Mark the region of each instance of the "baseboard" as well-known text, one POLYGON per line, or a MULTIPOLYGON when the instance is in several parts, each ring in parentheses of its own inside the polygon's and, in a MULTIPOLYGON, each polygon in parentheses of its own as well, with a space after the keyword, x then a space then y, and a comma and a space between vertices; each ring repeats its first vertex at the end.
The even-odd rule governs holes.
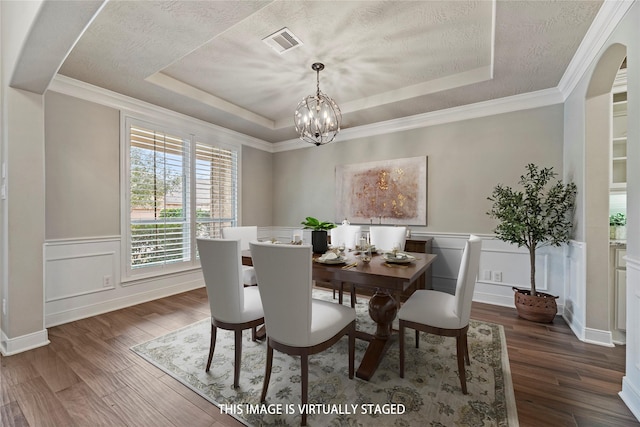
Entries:
POLYGON ((632 383, 629 380, 627 376, 624 376, 622 380, 622 390, 619 394, 620 397, 636 418, 640 421, 640 391, 634 387, 632 383))
POLYGON ((589 328, 584 328, 584 342, 608 347, 614 347, 612 333, 609 331, 600 330, 589 328))
POLYGON ((43 330, 14 338, 9 338, 5 335, 4 331, 0 331, 0 352, 4 357, 9 356, 36 348, 44 346, 49 344, 47 329, 43 329, 43 330))
POLYGON ((150 301, 162 298, 200 288, 204 286, 203 280, 194 280, 192 281, 184 282, 174 285, 160 288, 112 299, 96 304, 81 306, 52 314, 47 315, 45 319, 46 326, 50 327, 94 316, 128 307, 150 301))

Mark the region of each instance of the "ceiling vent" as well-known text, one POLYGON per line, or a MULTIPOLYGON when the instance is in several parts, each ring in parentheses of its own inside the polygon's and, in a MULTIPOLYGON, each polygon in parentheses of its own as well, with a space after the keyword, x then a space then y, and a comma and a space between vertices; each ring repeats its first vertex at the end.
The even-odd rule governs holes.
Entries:
POLYGON ((286 27, 270 35, 263 39, 263 42, 280 54, 282 54, 303 44, 300 39, 293 34, 289 29, 286 27))

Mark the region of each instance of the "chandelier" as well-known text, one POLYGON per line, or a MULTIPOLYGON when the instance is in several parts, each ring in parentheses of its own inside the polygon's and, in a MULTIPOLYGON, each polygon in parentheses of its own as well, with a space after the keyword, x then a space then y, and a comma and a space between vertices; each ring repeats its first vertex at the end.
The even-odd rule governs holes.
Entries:
POLYGON ((319 72, 324 69, 324 64, 320 63, 314 63, 311 68, 317 73, 317 89, 316 94, 307 96, 298 105, 294 115, 294 119, 296 131, 302 140, 319 146, 332 142, 339 132, 342 118, 340 109, 333 99, 319 91, 319 72))

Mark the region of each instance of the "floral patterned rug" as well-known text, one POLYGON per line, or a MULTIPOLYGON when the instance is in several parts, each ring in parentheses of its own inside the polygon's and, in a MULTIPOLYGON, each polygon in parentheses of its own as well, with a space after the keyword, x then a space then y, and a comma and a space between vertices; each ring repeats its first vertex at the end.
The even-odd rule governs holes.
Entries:
MULTIPOLYGON (((393 342, 372 379, 367 382, 356 377, 348 379, 347 337, 331 348, 309 358, 309 406, 300 406, 300 360, 274 350, 273 368, 266 403, 259 402, 264 376, 266 353, 266 342, 251 342, 250 331, 244 331, 240 387, 233 389, 233 360, 234 354, 233 333, 219 329, 213 361, 210 372, 204 372, 209 349, 210 322, 208 318, 184 328, 135 346, 132 350, 219 407, 221 412, 229 414, 249 426, 267 426, 300 425, 300 412, 307 411, 309 426, 496 426, 517 427, 518 423, 504 332, 501 325, 471 320, 468 336, 471 365, 467 367, 468 396, 462 394, 457 373, 455 339, 420 333, 420 348, 416 350, 413 329, 406 333, 405 379, 399 377, 397 334, 392 337, 393 342)), ((357 307, 357 329, 373 332, 375 327, 368 314, 367 299, 359 297, 357 307)), ((356 369, 366 348, 366 342, 356 339, 356 369)), ((331 301, 331 292, 314 289, 314 297, 331 301)), ((345 305, 350 303, 345 293, 345 305)))

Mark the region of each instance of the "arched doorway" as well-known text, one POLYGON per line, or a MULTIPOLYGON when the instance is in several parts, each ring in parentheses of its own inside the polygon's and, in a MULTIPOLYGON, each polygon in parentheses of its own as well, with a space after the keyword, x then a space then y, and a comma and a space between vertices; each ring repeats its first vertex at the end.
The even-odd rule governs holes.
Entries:
POLYGON ((601 331, 612 331, 613 293, 609 283, 609 189, 611 128, 612 124, 611 109, 611 91, 618 71, 627 54, 627 47, 621 44, 612 44, 600 58, 589 83, 585 103, 585 179, 584 183, 585 211, 584 215, 585 227, 585 240, 587 249, 586 260, 586 313, 585 326, 589 329, 601 331))

